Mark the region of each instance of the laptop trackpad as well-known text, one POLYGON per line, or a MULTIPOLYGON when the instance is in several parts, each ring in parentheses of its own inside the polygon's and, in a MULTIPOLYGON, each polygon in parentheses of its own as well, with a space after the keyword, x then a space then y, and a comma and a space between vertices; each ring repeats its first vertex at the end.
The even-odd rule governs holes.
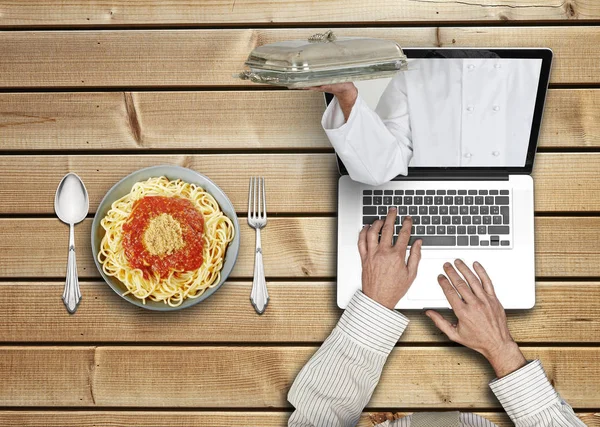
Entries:
POLYGON ((446 256, 445 258, 428 258, 422 259, 418 272, 417 277, 407 294, 407 299, 415 301, 417 300, 421 301, 425 300, 430 301, 442 301, 444 306, 448 304, 445 296, 437 280, 437 276, 444 273, 442 265, 449 260, 446 256))

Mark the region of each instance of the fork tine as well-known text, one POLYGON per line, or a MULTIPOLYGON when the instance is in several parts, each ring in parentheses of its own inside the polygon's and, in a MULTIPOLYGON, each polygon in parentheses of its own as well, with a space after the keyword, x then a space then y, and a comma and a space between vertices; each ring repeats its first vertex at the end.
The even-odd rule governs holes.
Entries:
POLYGON ((262 189, 261 177, 257 178, 258 183, 257 188, 258 196, 257 200, 257 204, 258 208, 256 214, 258 219, 262 218, 261 217, 261 187, 262 189))
POLYGON ((254 189, 253 208, 253 218, 256 219, 257 217, 257 180, 255 176, 254 181, 254 189))
POLYGON ((252 220, 251 219, 251 211, 252 195, 253 181, 253 177, 250 177, 249 183, 249 187, 248 206, 248 221, 252 220))
POLYGON ((263 203, 263 218, 266 219, 267 215, 266 201, 265 186, 265 180, 266 179, 262 178, 262 185, 263 203))

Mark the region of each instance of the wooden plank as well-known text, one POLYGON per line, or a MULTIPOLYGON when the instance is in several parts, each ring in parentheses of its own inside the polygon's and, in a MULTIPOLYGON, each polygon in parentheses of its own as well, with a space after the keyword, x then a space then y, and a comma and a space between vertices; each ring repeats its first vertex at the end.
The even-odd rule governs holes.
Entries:
MULTIPOLYGON (((213 296, 194 309, 160 315, 136 308, 120 298, 106 285, 98 282, 82 283, 83 300, 75 316, 67 316, 61 298, 63 282, 32 283, 28 282, 0 282, 0 291, 6 301, 11 301, 0 313, 0 342, 29 342, 89 342, 255 342, 259 343, 282 342, 321 343, 328 336, 341 314, 335 299, 336 282, 269 282, 270 303, 267 311, 261 317, 257 316, 248 300, 251 288, 250 281, 233 281, 227 283, 213 296), (30 303, 35 294, 35 304, 30 303), (241 331, 239 325, 245 325, 241 331)), ((519 343, 600 343, 600 282, 538 282, 537 286, 536 305, 534 310, 508 312, 509 325, 514 338, 519 343)), ((406 311, 411 322, 401 342, 421 343, 430 342, 447 342, 447 337, 434 327, 430 319, 417 311, 406 311)))
MULTIPOLYGON (((334 277, 336 262, 336 218, 302 217, 280 218, 271 218, 263 236, 263 245, 267 278, 282 277, 334 277)), ((68 228, 56 219, 0 219, 0 277, 10 278, 25 277, 65 277, 66 251, 68 241, 68 228)), ((540 277, 600 277, 600 265, 597 261, 600 254, 600 217, 537 217, 536 222, 536 274, 540 277)), ((91 220, 87 220, 76 227, 76 245, 79 249, 78 260, 79 276, 86 278, 100 277, 92 260, 90 248, 90 232, 91 220)), ((252 277, 254 258, 254 233, 241 221, 241 247, 236 266, 231 274, 233 278, 252 277)))
MULTIPOLYGON (((241 408, 284 408, 289 406, 286 400, 287 391, 297 373, 315 351, 317 347, 144 347, 0 347, 0 373, 4 384, 0 391, 0 406, 146 407, 241 408)), ((493 378, 493 372, 484 359, 473 351, 457 347, 402 347, 394 349, 385 367, 381 381, 369 404, 369 408, 409 407, 414 408, 498 408, 498 403, 486 384, 493 378), (408 383, 411 387, 397 387, 408 383)), ((528 359, 541 359, 547 372, 563 398, 576 408, 590 408, 597 404, 597 385, 600 381, 600 348, 586 347, 532 347, 523 350, 528 359)))
POLYGON ((106 192, 123 177, 140 168, 163 164, 174 164, 195 169, 211 178, 229 197, 238 212, 247 211, 248 184, 250 176, 262 176, 266 179, 269 212, 289 212, 300 211, 331 212, 335 209, 338 173, 334 154, 280 154, 276 155, 244 154, 225 154, 221 155, 165 155, 123 156, 119 155, 101 156, 42 156, 22 157, 8 156, 0 157, 0 175, 4 181, 4 189, 0 194, 0 212, 18 213, 53 212, 54 195, 57 185, 67 171, 75 172, 84 180, 90 196, 90 212, 94 212, 106 192), (5 199, 10 199, 11 203, 5 203, 5 199), (13 200, 21 200, 16 205, 13 200), (48 195, 43 199, 40 194, 48 195))
MULTIPOLYGON (((121 427, 164 426, 193 427, 257 427, 280 427, 286 425, 290 412, 256 412, 252 411, 244 412, 190 411, 154 411, 150 412, 136 411, 111 411, 0 411, 0 424, 5 427, 100 427, 117 426, 121 427)), ((373 427, 366 413, 363 417, 361 427, 373 427)))
MULTIPOLYGON (((38 411, 24 410, 22 411, 0 411, 0 423, 6 427, 92 427, 107 426, 134 427, 164 425, 187 427, 230 427, 234 425, 238 427, 279 427, 286 425, 290 412, 229 412, 207 411, 154 411, 150 412, 136 411, 38 411)), ((409 413, 365 413, 361 416, 358 427, 373 427, 375 422, 382 420, 402 417, 409 413)), ((477 414, 493 422, 499 427, 513 427, 512 423, 506 414, 490 412, 477 412, 477 414)), ((587 426, 594 427, 600 426, 600 413, 577 413, 577 415, 587 426)))
POLYGON ((530 47, 551 48, 554 54, 552 64, 551 83, 590 83, 596 81, 600 75, 600 65, 596 63, 596 67, 586 65, 583 69, 578 66, 582 56, 599 54, 595 50, 600 48, 596 44, 600 39, 600 31, 595 27, 588 27, 585 31, 581 26, 579 31, 591 32, 593 39, 587 39, 584 43, 581 38, 576 42, 581 49, 576 49, 570 39, 578 32, 574 27, 557 28, 543 27, 526 27, 519 31, 506 27, 500 28, 484 27, 470 28, 440 28, 440 45, 444 46, 503 47, 530 47), (544 34, 540 40, 535 38, 539 28, 544 34))
MULTIPOLYGON (((133 92, 0 93, 0 135, 3 150, 119 150, 172 149, 230 150, 267 149, 331 149, 330 144, 320 125, 321 116, 325 108, 322 94, 303 91, 249 91, 225 92, 221 91, 187 92, 133 92), (131 111, 136 111, 136 132, 132 131, 131 111), (237 101, 234 109, 231 104, 232 99, 237 101)), ((550 89, 540 136, 540 147, 600 147, 600 122, 596 119, 600 113, 600 89, 550 89)))
MULTIPOLYGON (((2 32, 0 39, 0 50, 4 54, 0 66, 0 88, 75 87, 187 86, 245 86, 253 84, 233 78, 231 74, 241 71, 244 62, 251 50, 258 45, 289 39, 303 39, 322 29, 261 29, 219 30, 60 31, 36 31, 2 32)), ((575 26, 571 27, 471 27, 340 28, 336 31, 338 35, 354 36, 358 35, 394 39, 404 46, 457 46, 551 47, 555 54, 552 76, 552 83, 576 83, 580 84, 599 83, 600 65, 595 59, 600 55, 600 34, 595 27, 575 26)))
POLYGON ((535 188, 535 211, 571 211, 588 212, 600 210, 600 192, 595 190, 600 186, 600 153, 569 153, 538 153, 536 157, 533 173, 535 188), (590 184, 593 188, 585 188, 590 184))
POLYGON ((600 114, 600 90, 550 90, 546 101, 539 143, 540 147, 568 147, 572 146, 583 147, 600 147, 600 121, 596 119, 600 114))
POLYGON ((158 25, 198 25, 335 23, 396 22, 500 21, 517 20, 548 22, 570 20, 599 20, 600 10, 594 0, 580 0, 568 3, 555 0, 520 0, 510 3, 500 3, 494 0, 481 0, 477 2, 451 3, 428 1, 415 2, 407 0, 382 0, 374 7, 366 7, 360 0, 345 1, 339 0, 311 3, 291 2, 284 8, 275 0, 248 1, 240 0, 233 2, 229 0, 214 1, 209 3, 183 2, 172 0, 150 0, 131 2, 124 0, 105 2, 82 3, 76 0, 32 1, 19 0, 3 3, 0 26, 39 26, 44 27, 67 26, 158 25))
MULTIPOLYGON (((382 412, 376 413, 363 414, 358 425, 360 427, 372 427, 376 424, 384 422, 387 420, 392 420, 400 418, 410 414, 409 412, 386 413, 382 412)), ((496 413, 474 412, 491 421, 499 427, 515 427, 506 413, 496 413)), ((600 426, 600 413, 577 413, 577 416, 589 427, 596 426, 600 426)), ((467 410, 463 412, 472 412, 467 410)))
MULTIPOLYGON (((272 260, 264 267, 267 277, 331 277, 335 275, 335 243, 336 223, 334 218, 271 218, 263 234, 263 251, 265 258, 272 260)), ((4 238, 0 240, 0 277, 63 277, 65 273, 68 238, 68 228, 57 220, 49 219, 19 219, 15 220, 0 220, 0 233, 4 238)), ((76 227, 76 247, 79 248, 77 262, 80 277, 99 277, 90 250, 90 239, 91 219, 76 227)), ((254 232, 241 218, 241 246, 236 264, 231 277, 252 277, 254 261, 254 232)))
POLYGON ((136 150, 153 149, 257 149, 292 149, 331 148, 320 123, 322 114, 325 109, 323 95, 304 91, 211 91, 207 92, 146 92, 124 93, 119 92, 71 93, 14 93, 0 94, 0 137, 3 141, 3 149, 75 149, 79 150, 114 149, 136 150), (131 112, 135 110, 139 131, 132 132, 131 112), (132 102, 135 106, 134 110, 130 108, 132 102))
MULTIPOLYGON (((56 187, 66 173, 75 172, 84 180, 90 196, 90 212, 93 213, 108 190, 123 177, 140 168, 163 164, 176 164, 194 169, 208 176, 219 185, 228 196, 238 212, 245 212, 247 208, 248 183, 250 176, 265 176, 268 187, 268 208, 271 213, 337 213, 337 180, 339 176, 334 154, 325 153, 321 154, 231 154, 209 155, 135 155, 0 156, 0 175, 4 188, 0 195, 0 214, 53 214, 56 187)), ((534 170, 536 211, 560 211, 595 212, 600 211, 600 193, 596 190, 600 185, 600 153, 538 153, 534 170)))

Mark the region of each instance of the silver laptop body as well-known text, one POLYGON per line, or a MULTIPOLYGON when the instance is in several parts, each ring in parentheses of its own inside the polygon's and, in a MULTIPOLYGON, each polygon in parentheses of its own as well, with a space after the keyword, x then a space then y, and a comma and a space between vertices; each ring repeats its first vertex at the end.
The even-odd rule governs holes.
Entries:
MULTIPOLYGON (((413 156, 406 176, 401 175, 389 182, 376 186, 356 182, 350 177, 342 160, 338 158, 340 173, 338 199, 338 234, 337 303, 340 308, 345 308, 355 291, 361 288, 361 264, 357 246, 358 233, 364 225, 384 216, 391 205, 399 208, 398 231, 403 216, 413 216, 413 238, 423 238, 422 258, 416 280, 396 308, 404 309, 442 308, 450 307, 437 282, 443 263, 459 258, 469 264, 478 261, 485 267, 493 281, 500 300, 506 309, 528 309, 535 305, 534 189, 531 175, 548 84, 552 55, 549 49, 404 49, 410 63, 406 78, 407 100, 411 116, 413 156), (427 101, 419 90, 412 90, 421 73, 428 73, 425 86, 438 82, 436 73, 444 73, 456 66, 463 67, 467 79, 470 67, 491 66, 487 61, 493 61, 495 67, 516 65, 515 70, 529 69, 538 80, 524 90, 511 90, 512 77, 508 77, 498 93, 486 88, 491 94, 479 108, 489 108, 490 115, 501 109, 493 104, 495 97, 513 102, 508 97, 520 97, 526 105, 520 105, 515 117, 505 116, 508 124, 531 122, 528 135, 506 132, 506 144, 514 155, 503 165, 478 164, 472 161, 467 165, 451 156, 433 159, 431 134, 426 120, 440 120, 439 116, 433 119, 422 112, 456 111, 443 106, 443 102, 451 102, 444 85, 439 85, 439 98, 427 101)), ((374 111, 391 79, 357 81, 358 93, 374 111)), ((444 146, 436 150, 460 151, 461 139, 434 135, 444 146)), ((440 75, 449 85, 459 81, 440 75)), ((462 128, 456 135, 464 135, 468 130, 466 124, 462 128)), ((481 138, 482 147, 488 138, 481 138)), ((479 122, 486 126, 485 118, 479 122)))

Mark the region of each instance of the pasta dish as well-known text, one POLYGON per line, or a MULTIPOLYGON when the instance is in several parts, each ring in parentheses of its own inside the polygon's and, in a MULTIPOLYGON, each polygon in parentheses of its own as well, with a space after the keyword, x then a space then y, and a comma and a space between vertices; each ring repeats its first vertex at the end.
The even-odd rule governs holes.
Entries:
POLYGON ((165 177, 156 177, 135 184, 129 193, 112 204, 111 208, 100 223, 105 232, 101 242, 98 258, 105 273, 116 278, 124 284, 127 289, 124 295, 130 294, 146 303, 146 299, 167 304, 174 307, 179 305, 187 298, 198 298, 208 289, 218 284, 227 248, 235 236, 234 224, 221 210, 215 199, 201 187, 179 180, 170 181, 165 177))

